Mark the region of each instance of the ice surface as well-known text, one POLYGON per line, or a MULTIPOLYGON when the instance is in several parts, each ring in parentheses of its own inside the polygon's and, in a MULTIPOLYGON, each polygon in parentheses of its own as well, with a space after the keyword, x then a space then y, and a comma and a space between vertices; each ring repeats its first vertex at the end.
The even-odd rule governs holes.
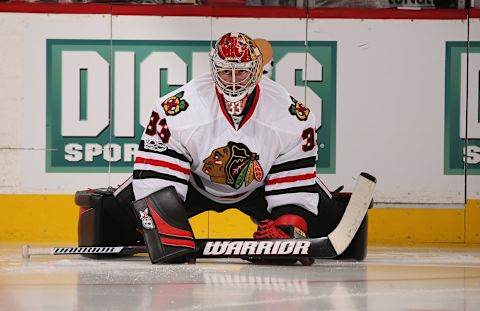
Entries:
POLYGON ((403 310, 408 311, 459 310, 480 311, 480 249, 446 248, 442 249, 394 248, 369 248, 368 258, 363 262, 328 260, 317 260, 313 266, 279 266, 255 265, 238 259, 201 259, 194 265, 152 265, 146 256, 100 260, 87 259, 78 255, 44 256, 33 257, 27 261, 21 259, 21 246, 0 246, 0 310, 272 310, 276 311, 319 310, 403 310))

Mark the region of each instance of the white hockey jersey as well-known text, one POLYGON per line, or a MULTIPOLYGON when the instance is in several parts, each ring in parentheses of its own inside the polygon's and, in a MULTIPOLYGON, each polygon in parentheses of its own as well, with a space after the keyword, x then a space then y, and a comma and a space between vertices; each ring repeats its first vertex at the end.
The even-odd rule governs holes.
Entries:
POLYGON ((143 134, 135 160, 133 178, 133 189, 137 200, 168 186, 173 185, 181 198, 185 200, 189 184, 209 199, 222 203, 233 203, 242 200, 259 187, 265 186, 265 194, 269 213, 277 206, 294 204, 316 214, 319 196, 315 188, 317 149, 314 115, 301 103, 290 97, 286 90, 276 82, 264 77, 254 91, 255 96, 248 112, 236 129, 230 116, 220 102, 221 98, 217 94, 211 74, 206 73, 191 81, 175 91, 159 99, 158 103, 154 106, 150 120, 143 134))

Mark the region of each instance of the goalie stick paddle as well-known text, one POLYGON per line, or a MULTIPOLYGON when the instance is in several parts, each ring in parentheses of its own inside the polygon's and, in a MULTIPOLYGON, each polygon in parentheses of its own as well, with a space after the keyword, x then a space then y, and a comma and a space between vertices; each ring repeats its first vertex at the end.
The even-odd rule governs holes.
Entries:
MULTIPOLYGON (((332 258, 341 255, 351 243, 367 212, 371 202, 376 184, 376 178, 367 173, 361 173, 358 179, 344 214, 336 228, 327 237, 299 239, 266 239, 262 240, 248 239, 196 239, 195 258, 218 258, 273 257, 291 257, 332 258)), ((33 255, 67 255, 72 254, 119 255, 130 255, 142 253, 147 253, 147 248, 143 246, 114 246, 90 247, 33 248, 24 245, 22 251, 22 258, 28 258, 33 255)))

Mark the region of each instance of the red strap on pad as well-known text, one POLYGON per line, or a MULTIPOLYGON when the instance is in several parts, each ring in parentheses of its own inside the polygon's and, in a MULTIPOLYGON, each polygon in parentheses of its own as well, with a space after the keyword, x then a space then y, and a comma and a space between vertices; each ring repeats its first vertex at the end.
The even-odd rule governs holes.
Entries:
POLYGON ((306 233, 307 231, 307 224, 306 220, 301 217, 297 215, 290 214, 286 214, 281 216, 275 220, 274 224, 276 225, 274 226, 293 226, 298 228, 304 232, 306 233))
POLYGON ((180 229, 173 226, 167 223, 156 211, 151 205, 147 197, 145 200, 158 232, 160 234, 168 236, 169 237, 159 236, 162 243, 167 245, 184 247, 195 248, 195 245, 193 241, 193 237, 192 232, 185 230, 180 229), (191 239, 189 240, 185 240, 181 238, 191 239))

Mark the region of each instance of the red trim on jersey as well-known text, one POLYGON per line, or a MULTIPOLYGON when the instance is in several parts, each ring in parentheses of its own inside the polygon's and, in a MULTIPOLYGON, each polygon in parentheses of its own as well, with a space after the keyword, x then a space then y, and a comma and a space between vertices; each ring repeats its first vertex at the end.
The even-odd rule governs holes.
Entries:
POLYGON ((274 221, 274 225, 277 226, 293 226, 298 228, 304 232, 305 234, 307 231, 307 227, 308 229, 307 223, 305 219, 297 215, 290 214, 286 214, 281 216, 274 221))
POLYGON ((191 240, 175 239, 171 238, 160 237, 161 243, 166 245, 182 247, 186 247, 194 249, 195 247, 195 245, 193 241, 191 240))
MULTIPOLYGON (((256 84, 255 91, 256 93, 252 105, 247 113, 242 120, 239 126, 239 129, 250 119, 253 114, 253 113, 256 108, 260 92, 260 87, 256 84)), ((219 104, 222 112, 229 123, 235 129, 232 119, 226 110, 224 103, 224 99, 220 92, 219 92, 217 88, 215 88, 216 93, 219 104)))
POLYGON ((159 233, 168 235, 173 236, 186 238, 193 239, 193 237, 192 232, 174 227, 170 225, 162 219, 153 207, 152 208, 148 198, 146 198, 145 201, 152 217, 154 219, 155 225, 156 226, 159 233))
POLYGON ((148 164, 150 165, 163 167, 167 168, 186 174, 186 175, 190 175, 190 169, 185 168, 176 164, 160 160, 150 159, 139 157, 135 158, 135 163, 144 164, 148 164))
POLYGON ((228 113, 225 108, 224 101, 223 97, 218 90, 216 86, 215 89, 218 101, 222 112, 224 116, 232 127, 234 128, 234 125, 229 114, 228 113))
POLYGON ((296 182, 294 181, 306 180, 317 177, 315 172, 312 173, 300 175, 291 176, 276 178, 268 180, 266 180, 265 184, 267 185, 271 185, 281 183, 296 182))
POLYGON ((255 97, 253 101, 252 105, 249 110, 246 116, 244 117, 239 126, 239 129, 250 119, 254 112, 256 108, 260 93, 260 88, 258 84, 257 84, 255 88, 255 97))

